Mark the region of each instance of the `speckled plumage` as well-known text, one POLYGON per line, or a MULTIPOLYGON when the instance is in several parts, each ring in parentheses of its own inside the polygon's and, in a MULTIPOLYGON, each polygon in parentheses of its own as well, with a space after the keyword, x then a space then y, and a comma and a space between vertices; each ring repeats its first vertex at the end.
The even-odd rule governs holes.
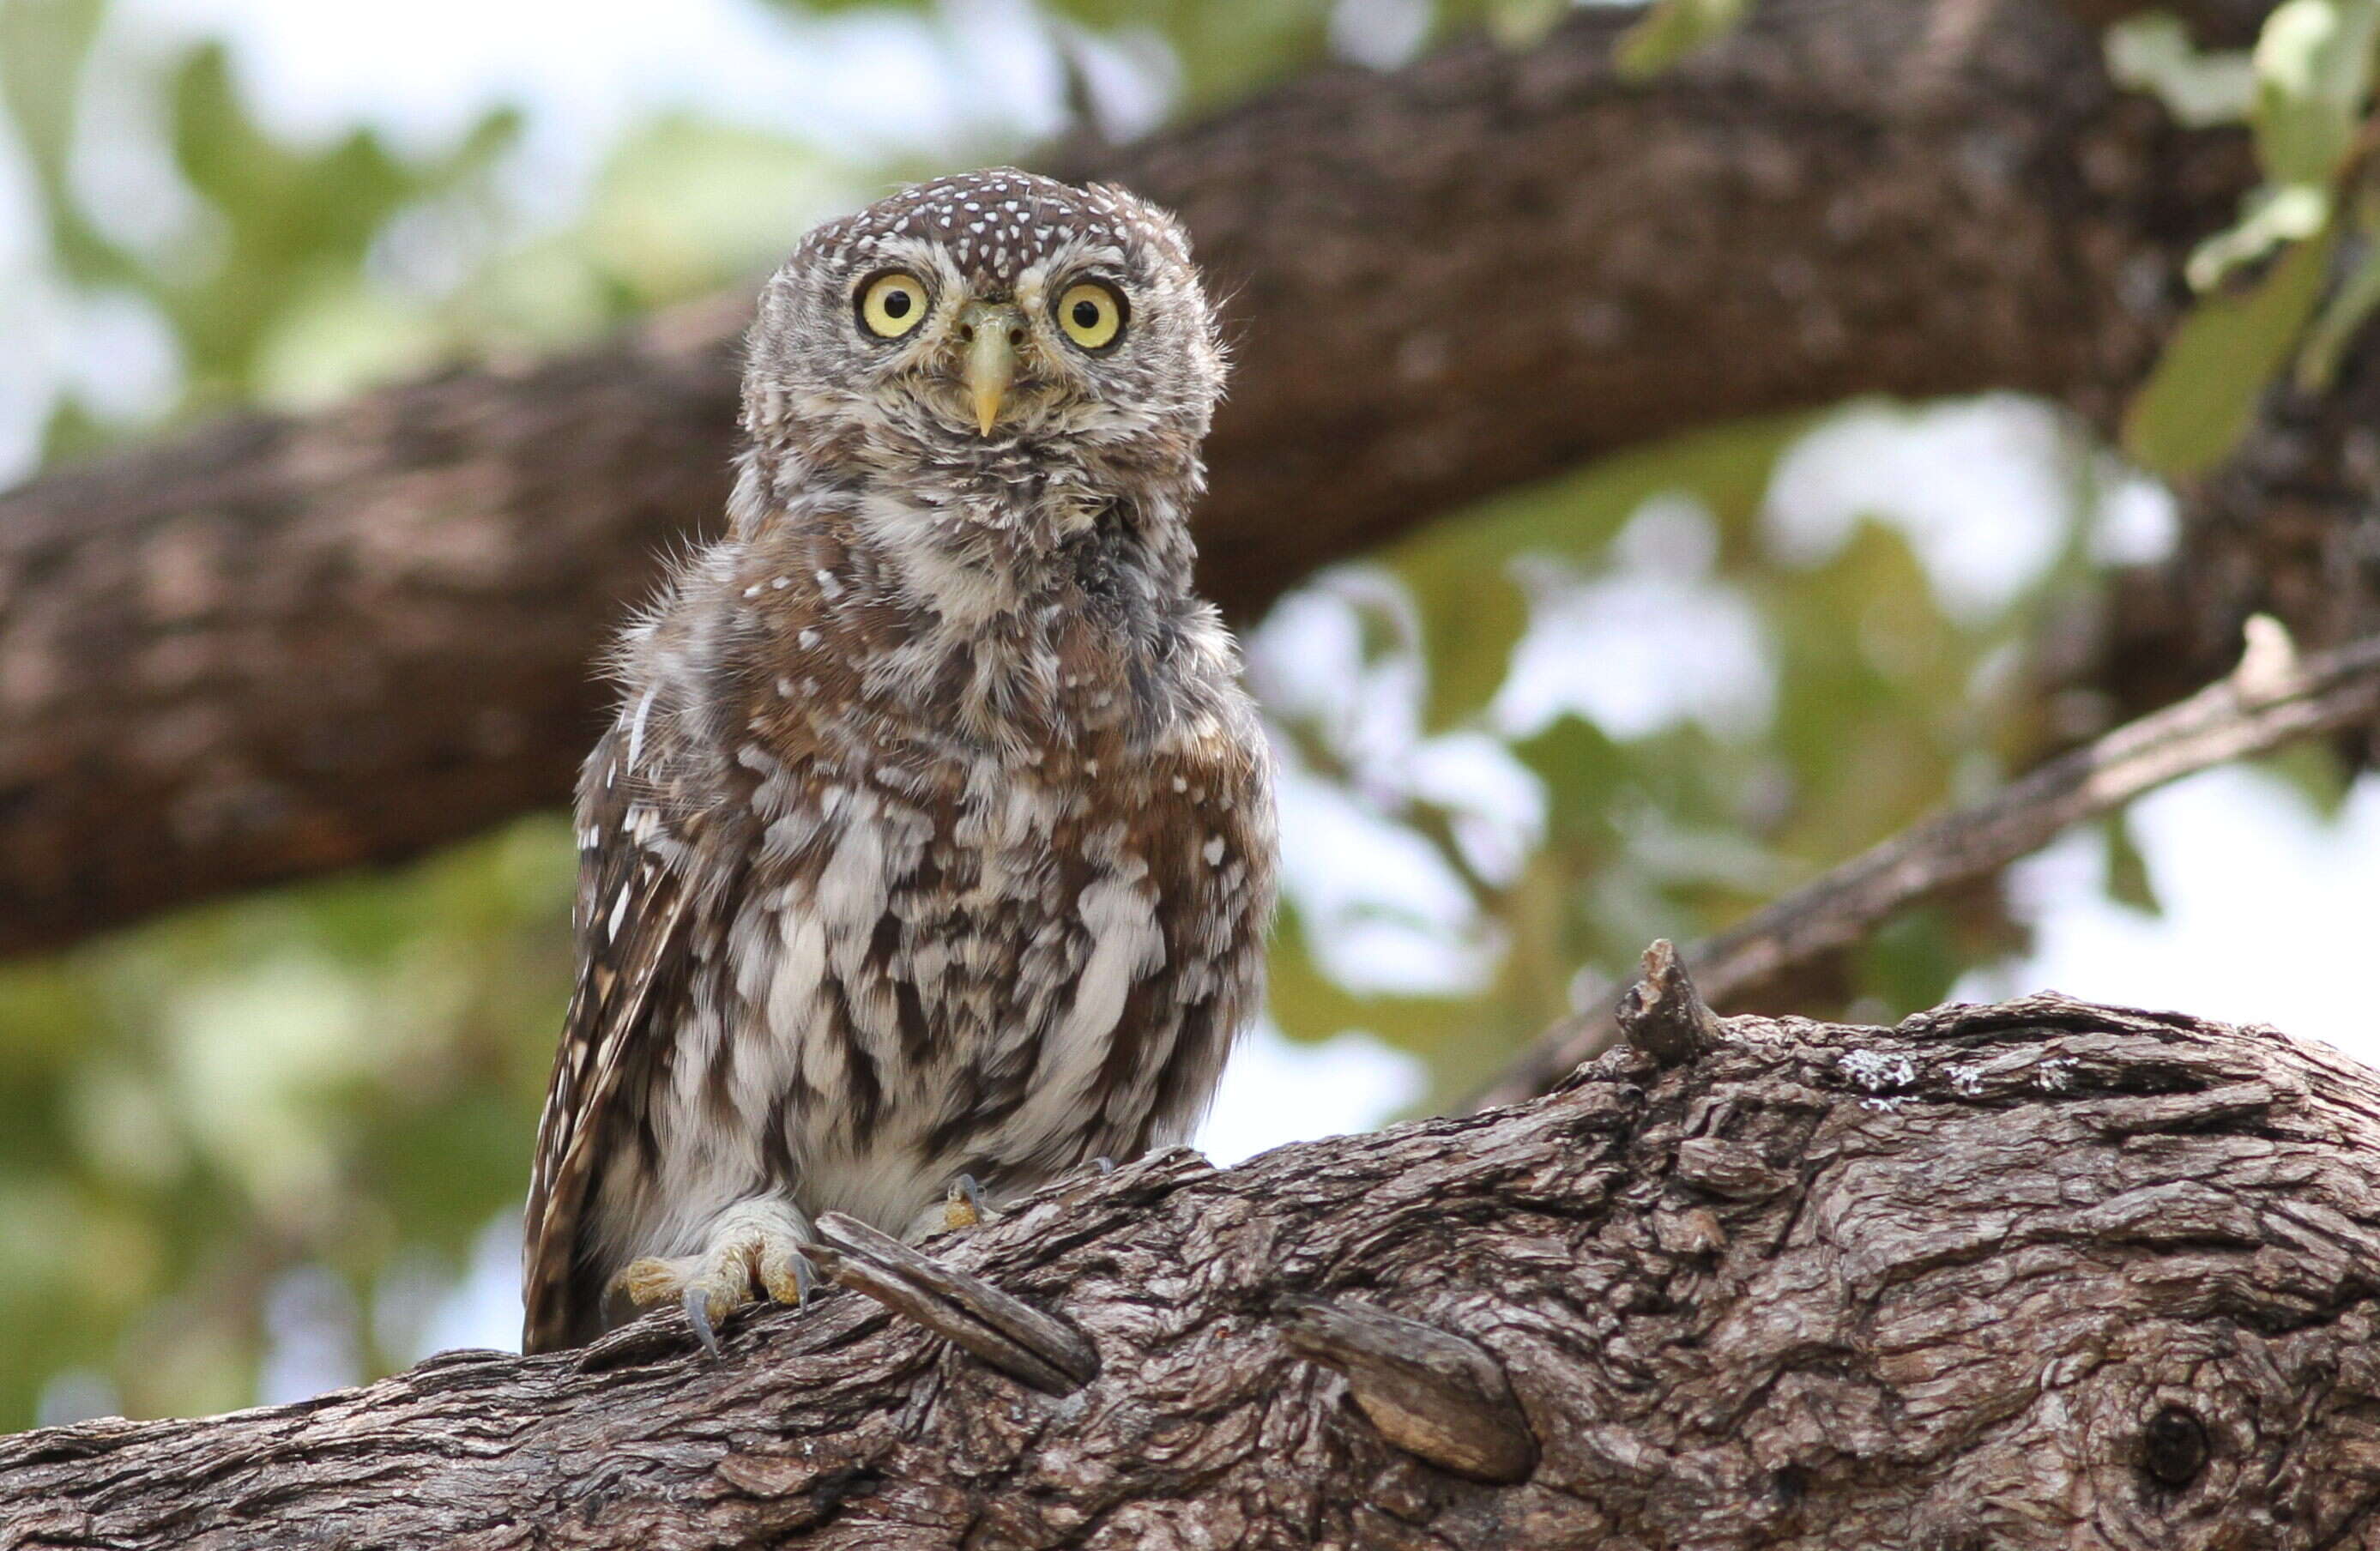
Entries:
POLYGON ((927 183, 811 233, 767 288, 748 343, 743 454, 727 537, 694 554, 620 646, 621 712, 586 765, 579 795, 581 970, 543 1121, 528 1220, 527 1349, 582 1342, 628 1313, 613 1284, 631 1259, 699 1255, 738 1223, 839 1210, 914 1235, 963 1170, 999 1200, 1105 1156, 1122 1159, 1187 1133, 1260 994, 1262 936, 1271 910, 1274 836, 1268 758, 1225 629, 1192 589, 1186 510, 1203 485, 1197 449, 1223 377, 1214 325, 1177 225, 1128 194, 1000 171, 927 183), (964 303, 1014 307, 1018 367, 996 428, 979 430, 954 368, 964 303), (1122 293, 1130 322, 1111 348, 1080 350, 1054 324, 1054 299, 1087 276, 1122 293), (880 340, 855 319, 858 288, 890 268, 917 276, 931 303, 910 334, 880 340))

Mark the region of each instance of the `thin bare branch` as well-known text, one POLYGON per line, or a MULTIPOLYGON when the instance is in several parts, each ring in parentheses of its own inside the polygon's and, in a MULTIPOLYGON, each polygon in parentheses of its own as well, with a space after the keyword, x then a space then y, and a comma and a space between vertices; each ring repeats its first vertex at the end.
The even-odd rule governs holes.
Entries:
MULTIPOLYGON (((1887 840, 1682 955, 1685 966, 1709 1003, 1718 1007, 1820 957, 1852 945, 1897 913, 1922 899, 1993 874, 2037 850, 2077 823, 2110 812, 2160 785, 2209 768, 2380 719, 2380 636, 2301 659, 2278 623, 2261 616, 2250 624, 2247 648, 2233 673, 2185 700, 2116 729, 2094 743, 2040 767, 1986 800, 1939 816, 1887 840)), ((1558 1024, 1474 1101, 1475 1108, 1515 1102, 1546 1089, 1622 1036, 1616 1006, 1558 1024)))
POLYGON ((831 1212, 817 1223, 822 1242, 809 1253, 828 1279, 857 1290, 950 1339, 1002 1371, 1049 1394, 1064 1395, 1095 1378, 1100 1369, 1097 1351, 1076 1328, 974 1277, 942 1264, 856 1219, 831 1212))

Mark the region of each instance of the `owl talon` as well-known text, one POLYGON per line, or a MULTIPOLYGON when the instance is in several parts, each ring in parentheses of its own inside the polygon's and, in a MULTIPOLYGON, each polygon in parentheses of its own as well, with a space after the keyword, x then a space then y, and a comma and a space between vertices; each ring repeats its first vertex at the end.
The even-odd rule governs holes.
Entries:
POLYGON ((1117 1166, 1112 1158, 1100 1155, 1092 1160, 1094 1169, 1102 1177, 1113 1174, 1117 1166))
POLYGON ((816 1281, 815 1270, 803 1253, 814 1235, 808 1219, 787 1203, 771 1199, 743 1203, 716 1220, 703 1253, 676 1258, 643 1257, 628 1264, 615 1284, 640 1309, 678 1303, 705 1350, 714 1357, 721 1352, 716 1326, 738 1307, 763 1299, 805 1307, 816 1281))
POLYGON ((949 1188, 944 1204, 943 1227, 945 1231, 958 1231, 982 1226, 997 1220, 997 1215, 990 1206, 979 1184, 971 1174, 961 1173, 949 1188))
POLYGON ((721 1355, 721 1348, 717 1339, 709 1310, 709 1296, 698 1283, 691 1283, 686 1288, 683 1297, 683 1305, 690 1324, 708 1355, 715 1359, 721 1355))

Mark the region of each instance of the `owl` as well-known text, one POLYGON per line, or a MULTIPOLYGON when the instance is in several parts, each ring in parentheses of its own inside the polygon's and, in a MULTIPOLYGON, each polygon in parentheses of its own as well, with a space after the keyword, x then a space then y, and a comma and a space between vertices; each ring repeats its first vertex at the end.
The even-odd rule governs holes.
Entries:
POLYGON ((954 1181, 996 1205, 1084 1166, 1184 1139, 1208 1103, 1232 1043, 1258 1003, 1276 860, 1270 761, 1224 624, 1194 590, 1187 514, 1204 486, 1200 446, 1225 376, 1217 328, 1177 223, 1123 190, 999 170, 924 183, 810 233, 767 285, 747 343, 741 454, 725 536, 687 557, 615 648, 618 714, 586 762, 577 794, 579 976, 548 1090, 527 1215, 525 1350, 580 1344, 654 1303, 682 1303, 701 1333, 739 1304, 800 1295, 814 1218, 836 1210, 909 1239, 939 1228, 954 1181))

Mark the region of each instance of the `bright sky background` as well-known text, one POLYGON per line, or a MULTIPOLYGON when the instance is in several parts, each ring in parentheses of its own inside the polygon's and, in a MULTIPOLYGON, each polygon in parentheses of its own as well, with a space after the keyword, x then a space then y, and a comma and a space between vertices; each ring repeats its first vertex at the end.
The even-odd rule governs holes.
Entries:
MULTIPOLYGON (((1014 139, 1054 123, 1059 84, 1047 38, 1014 0, 961 0, 947 25, 873 16, 800 24, 801 47, 785 47, 788 22, 745 0, 674 0, 666 9, 628 0, 421 0, 404 7, 336 6, 319 0, 119 0, 112 25, 148 39, 229 36, 247 86, 276 128, 318 137, 366 120, 417 146, 441 144, 493 101, 528 106, 534 135, 516 177, 559 212, 625 126, 666 105, 889 152, 1014 139)), ((2360 976, 2380 921, 2380 783, 2368 777, 2327 827, 2270 776, 2228 769, 2189 781, 2138 806, 2133 821, 2165 915, 2154 918, 2108 902, 2097 887, 2098 842, 2079 835, 2021 868, 2016 893, 2038 925, 2033 958, 1961 987, 1976 999, 2050 986, 2081 995, 2273 1023, 2380 1061, 2380 1030, 2360 976)), ((2052 559, 2059 491, 2053 418, 2021 400, 1988 400, 1918 414, 1855 410, 1800 446, 1778 476, 1771 535, 1787 555, 1823 556, 1861 512, 1883 512, 1905 527, 1951 607, 1993 608, 2052 559)), ((1516 732, 1573 708, 1633 733, 1688 716, 1726 722, 1767 715, 1767 673, 1739 602, 1709 587, 1698 515, 1673 503, 1645 511, 1621 542, 1619 576, 1532 576, 1538 620, 1493 714, 1500 729, 1516 732)), ((1444 930, 1318 945, 1353 979, 1456 984, 1478 969, 1442 864, 1315 782, 1287 791, 1290 886, 1319 918, 1387 899, 1444 930)), ((1259 1029, 1229 1072, 1203 1144, 1223 1164, 1281 1143, 1378 1124, 1421 1091, 1416 1063, 1360 1034, 1303 1048, 1259 1029)), ((30 237, 19 172, 0 152, 0 481, 25 467, 29 419, 59 381, 155 379, 139 322, 7 287, 30 237)), ((1393 682, 1357 695, 1382 740, 1407 739, 1411 779, 1477 795, 1481 823, 1518 846, 1534 825, 1534 788, 1489 738, 1417 743, 1393 682)), ((511 1345, 517 1335, 517 1229, 492 1223, 467 1284, 454 1290, 428 1282, 397 1346, 511 1345)), ((290 1399, 341 1380, 355 1365, 336 1335, 345 1294, 327 1278, 295 1277, 280 1290, 264 1400, 290 1399)), ((1325 590, 1277 620, 1267 650, 1285 675, 1344 693, 1331 660, 1350 631, 1325 590)), ((2125 490, 2095 542, 2110 556, 2154 555, 2170 537, 2169 507, 2147 487, 2125 490)), ((88 171, 112 188, 169 202, 172 192, 133 157, 88 171)), ((1109 85, 1123 113, 1147 111, 1163 89, 1118 65, 1109 85)), ((1349 0, 1351 36, 1396 20, 1390 0, 1349 0)))

